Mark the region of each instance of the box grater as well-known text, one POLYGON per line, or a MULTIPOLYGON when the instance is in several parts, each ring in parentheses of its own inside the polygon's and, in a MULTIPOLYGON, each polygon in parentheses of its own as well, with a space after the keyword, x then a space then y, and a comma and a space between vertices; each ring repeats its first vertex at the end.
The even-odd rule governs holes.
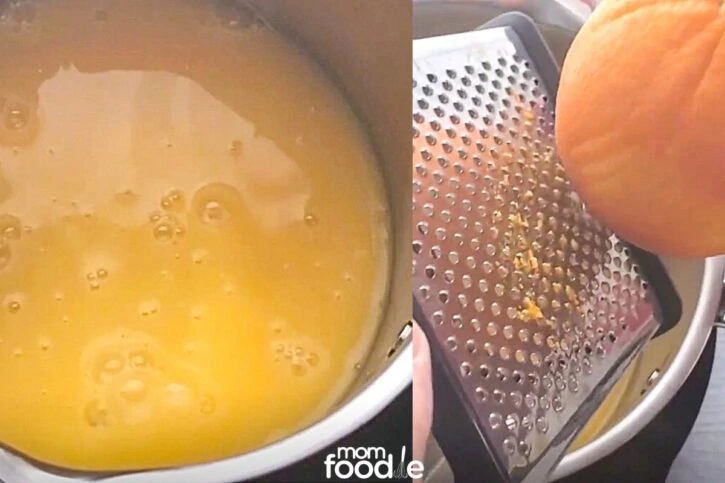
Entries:
POLYGON ((458 480, 543 482, 634 356, 658 330, 666 330, 680 319, 681 304, 658 258, 624 242, 586 212, 556 156, 554 138, 554 99, 558 83, 558 67, 534 23, 521 13, 507 13, 477 31, 413 41, 413 244, 414 316, 430 340, 434 377, 434 434, 458 480))

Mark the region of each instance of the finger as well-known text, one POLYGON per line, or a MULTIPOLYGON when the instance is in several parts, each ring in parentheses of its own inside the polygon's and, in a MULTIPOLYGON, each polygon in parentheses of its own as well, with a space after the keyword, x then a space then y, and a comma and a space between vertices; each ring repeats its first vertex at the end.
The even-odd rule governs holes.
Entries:
POLYGON ((427 442, 431 431, 433 412, 433 397, 431 367, 430 350, 425 334, 415 322, 413 328, 413 458, 419 461, 423 461, 427 442))

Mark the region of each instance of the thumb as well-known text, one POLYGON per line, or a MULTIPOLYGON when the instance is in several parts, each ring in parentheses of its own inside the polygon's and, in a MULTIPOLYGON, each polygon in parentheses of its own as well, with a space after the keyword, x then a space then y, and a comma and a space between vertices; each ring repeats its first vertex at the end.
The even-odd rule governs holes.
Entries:
POLYGON ((428 343, 424 333, 417 323, 413 323, 413 459, 423 462, 426 445, 431 431, 433 412, 433 398, 430 351, 428 343))

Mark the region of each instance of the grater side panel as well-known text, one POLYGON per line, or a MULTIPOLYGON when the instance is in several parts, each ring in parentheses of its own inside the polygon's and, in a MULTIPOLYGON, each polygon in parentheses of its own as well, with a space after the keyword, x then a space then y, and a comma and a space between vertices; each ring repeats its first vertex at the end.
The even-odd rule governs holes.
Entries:
POLYGON ((419 321, 438 350, 455 392, 465 401, 498 467, 514 481, 522 481, 551 457, 557 461, 581 424, 597 406, 602 395, 657 327, 655 301, 628 247, 585 211, 555 155, 553 135, 553 96, 513 27, 497 27, 475 32, 414 41, 413 136, 413 258, 414 296, 422 314, 419 321))

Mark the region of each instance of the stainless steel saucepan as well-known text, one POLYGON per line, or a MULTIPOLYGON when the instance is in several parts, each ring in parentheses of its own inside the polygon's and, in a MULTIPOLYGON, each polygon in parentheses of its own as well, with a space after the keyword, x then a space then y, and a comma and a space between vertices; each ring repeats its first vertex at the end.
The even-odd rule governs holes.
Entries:
MULTIPOLYGON (((253 0, 247 3, 274 27, 295 42, 321 65, 337 83, 366 126, 377 154, 388 193, 392 223, 392 263, 387 307, 374 344, 357 380, 347 394, 325 418, 288 438, 246 454, 212 463, 168 470, 119 475, 99 475, 63 473, 34 464, 17 455, 0 449, 0 480, 6 483, 64 483, 90 480, 117 483, 182 483, 186 482, 229 483, 256 477, 297 462, 342 438, 372 419, 411 383, 412 347, 409 340, 410 328, 407 324, 411 317, 410 234, 410 73, 411 51, 410 0, 253 0)), ((103 2, 110 13, 114 2, 103 2)))

